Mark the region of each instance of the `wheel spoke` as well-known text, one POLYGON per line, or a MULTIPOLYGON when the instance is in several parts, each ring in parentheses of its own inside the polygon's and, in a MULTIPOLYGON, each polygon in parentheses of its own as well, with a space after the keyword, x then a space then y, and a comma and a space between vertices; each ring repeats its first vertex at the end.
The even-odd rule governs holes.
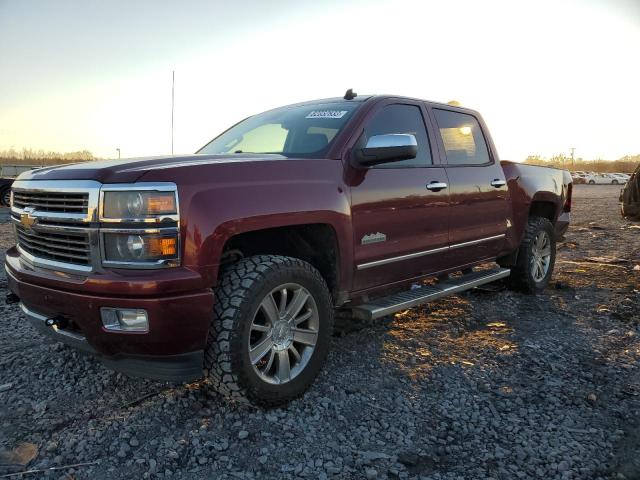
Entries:
POLYGON ((276 304, 272 294, 268 294, 261 303, 260 307, 272 325, 277 321, 279 317, 278 308, 276 304))
POLYGON ((307 320, 312 316, 313 312, 313 311, 309 309, 304 313, 298 317, 293 319, 293 323, 295 327, 296 326, 303 322, 307 320))
POLYGON ((269 335, 256 346, 249 351, 250 359, 251 363, 255 364, 261 360, 273 347, 273 342, 270 335, 269 335))
POLYGON ((293 335, 293 341, 296 342, 311 346, 315 346, 317 339, 318 333, 314 331, 306 329, 294 328, 292 329, 293 335))
POLYGON ((541 257, 547 257, 551 255, 551 250, 550 246, 545 246, 545 248, 544 248, 539 252, 541 257))
POLYGON ((298 351, 294 345, 290 345, 289 348, 289 349, 294 356, 297 362, 298 360, 298 363, 301 359, 300 353, 298 351))
POLYGON ((253 323, 251 327, 252 330, 260 332, 269 332, 271 329, 271 327, 266 325, 257 324, 253 323))
POLYGON ((278 352, 278 361, 277 376, 280 382, 287 382, 290 378, 290 362, 289 357, 288 350, 282 350, 278 352))
POLYGON ((280 291, 281 295, 278 310, 280 315, 284 315, 286 308, 288 292, 286 288, 284 288, 280 291))
POLYGON ((290 304, 287 309, 287 314, 288 318, 296 318, 306 303, 310 295, 306 291, 305 289, 301 288, 296 290, 290 304))
POLYGON ((539 259, 538 258, 537 267, 537 279, 541 279, 543 278, 545 274, 543 265, 541 260, 539 259))
POLYGON ((270 353, 269 358, 267 364, 263 370, 264 374, 265 373, 269 372, 273 364, 276 353, 275 352, 272 348, 270 351, 270 353))

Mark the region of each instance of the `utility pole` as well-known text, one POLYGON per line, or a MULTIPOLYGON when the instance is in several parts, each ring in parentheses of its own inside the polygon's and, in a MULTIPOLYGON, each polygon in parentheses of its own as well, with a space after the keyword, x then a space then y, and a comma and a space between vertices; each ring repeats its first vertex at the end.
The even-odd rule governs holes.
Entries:
POLYGON ((174 152, 174 95, 175 75, 175 71, 172 71, 172 79, 171 102, 171 153, 173 156, 174 152))
POLYGON ((575 165, 575 160, 574 153, 576 149, 575 147, 571 147, 570 149, 571 151, 571 155, 572 167, 576 166, 575 165))
POLYGON ((121 153, 120 148, 116 148, 116 149, 118 153, 118 158, 120 161, 121 155, 121 153))

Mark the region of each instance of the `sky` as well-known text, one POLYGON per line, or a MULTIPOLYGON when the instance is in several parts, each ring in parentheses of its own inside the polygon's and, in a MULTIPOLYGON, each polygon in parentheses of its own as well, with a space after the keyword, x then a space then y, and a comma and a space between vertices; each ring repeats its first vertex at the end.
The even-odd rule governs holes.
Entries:
POLYGON ((397 0, 384 2, 373 0, 194 1, 0 0, 0 150, 29 148, 65 152, 87 149, 99 157, 128 157, 171 154, 171 98, 172 70, 175 74, 174 153, 192 153, 229 126, 250 115, 285 104, 342 95, 348 87, 361 94, 395 94, 445 102, 453 100, 482 112, 502 159, 521 160, 530 155, 568 154, 574 146, 576 157, 613 159, 640 151, 640 0, 397 0))

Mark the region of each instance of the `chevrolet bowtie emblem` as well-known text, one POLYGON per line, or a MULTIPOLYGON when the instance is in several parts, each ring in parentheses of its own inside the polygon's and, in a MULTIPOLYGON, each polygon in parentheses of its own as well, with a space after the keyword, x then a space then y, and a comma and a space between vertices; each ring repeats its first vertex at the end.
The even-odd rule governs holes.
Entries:
POLYGON ((20 218, 20 222, 23 227, 28 230, 32 228, 33 226, 37 224, 38 220, 37 217, 32 216, 30 211, 28 211, 24 213, 21 213, 20 218))

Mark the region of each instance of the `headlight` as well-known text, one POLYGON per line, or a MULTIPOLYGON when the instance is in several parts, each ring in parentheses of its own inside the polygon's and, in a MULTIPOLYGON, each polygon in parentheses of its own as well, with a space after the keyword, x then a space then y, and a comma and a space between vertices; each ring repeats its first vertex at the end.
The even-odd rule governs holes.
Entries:
POLYGON ((101 191, 99 213, 102 260, 104 266, 119 268, 158 268, 176 266, 180 265, 179 205, 176 185, 168 182, 158 183, 141 183, 104 185, 101 191))
POLYGON ((178 259, 178 234, 174 230, 170 233, 161 233, 133 232, 129 233, 103 233, 104 251, 105 262, 136 264, 174 264, 178 259))
POLYGON ((104 191, 102 218, 107 219, 118 219, 122 220, 137 219, 143 219, 168 215, 173 215, 177 214, 177 204, 175 192, 151 191, 104 191))

